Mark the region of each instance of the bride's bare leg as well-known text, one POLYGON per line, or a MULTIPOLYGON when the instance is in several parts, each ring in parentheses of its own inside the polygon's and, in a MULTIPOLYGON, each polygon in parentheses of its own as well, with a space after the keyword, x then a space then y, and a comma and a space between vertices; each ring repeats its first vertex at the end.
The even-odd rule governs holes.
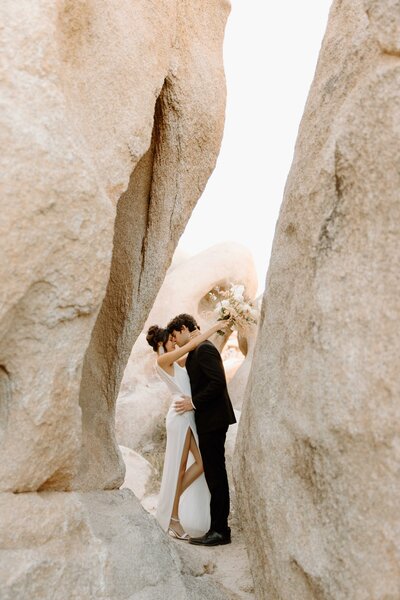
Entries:
POLYGON ((201 455, 192 432, 190 429, 190 445, 189 449, 193 456, 195 461, 185 472, 182 480, 181 487, 181 494, 202 474, 204 470, 201 455))
POLYGON ((191 437, 192 433, 190 428, 188 428, 182 453, 182 456, 178 476, 176 491, 171 515, 171 520, 170 526, 180 535, 181 535, 185 532, 179 522, 175 521, 179 518, 178 515, 179 502, 182 492, 182 482, 185 474, 187 462, 190 446, 191 437), (174 521, 172 519, 176 520, 174 521))

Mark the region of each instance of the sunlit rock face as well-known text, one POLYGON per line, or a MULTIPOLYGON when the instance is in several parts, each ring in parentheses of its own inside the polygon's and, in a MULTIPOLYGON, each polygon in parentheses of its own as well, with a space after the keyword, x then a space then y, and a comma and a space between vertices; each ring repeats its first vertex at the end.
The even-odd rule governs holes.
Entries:
MULTIPOLYGON (((225 87, 222 60, 222 41, 229 5, 224 0, 160 1, 44 0, 38 2, 5 0, 0 6, 1 86, 1 172, 3 177, 0 234, 0 530, 1 545, 0 597, 5 600, 20 598, 56 599, 197 598, 194 590, 201 580, 186 578, 187 566, 181 566, 167 537, 141 508, 130 491, 102 491, 122 484, 125 471, 114 433, 115 401, 126 362, 168 268, 177 242, 216 162, 224 123, 225 87)), ((208 581, 204 581, 204 598, 221 597, 208 581)))
POLYGON ((220 0, 184 3, 171 0, 108 3, 101 0, 89 2, 65 0, 36 2, 2 2, 0 42, 2 49, 2 138, 1 169, 4 179, 1 219, 0 384, 0 490, 15 491, 116 488, 123 480, 123 465, 113 430, 115 401, 126 362, 162 282, 176 244, 214 166, 219 149, 224 120, 225 88, 222 61, 222 40, 229 4, 220 0))
MULTIPOLYGON (((195 317, 203 331, 215 323, 216 318, 207 302, 207 293, 217 286, 227 286, 231 283, 240 283, 244 285, 246 294, 252 300, 257 292, 257 276, 253 258, 249 250, 240 244, 225 241, 189 258, 180 260, 169 270, 145 324, 144 328, 133 347, 124 375, 116 408, 116 428, 118 443, 136 450, 140 450, 149 443, 157 441, 165 427, 164 422, 171 399, 171 394, 155 371, 156 354, 148 344, 145 338, 148 327, 154 324, 164 327, 176 314, 189 313, 195 317)), ((212 340, 220 349, 225 341, 225 336, 214 334, 212 340)))
POLYGON ((264 299, 260 329, 240 424, 235 459, 236 484, 258 598, 362 600, 398 599, 400 586, 400 518, 398 508, 400 493, 400 417, 399 342, 400 296, 398 269, 400 262, 400 232, 399 171, 400 123, 399 3, 352 0, 334 1, 313 84, 304 114, 276 232, 264 299))

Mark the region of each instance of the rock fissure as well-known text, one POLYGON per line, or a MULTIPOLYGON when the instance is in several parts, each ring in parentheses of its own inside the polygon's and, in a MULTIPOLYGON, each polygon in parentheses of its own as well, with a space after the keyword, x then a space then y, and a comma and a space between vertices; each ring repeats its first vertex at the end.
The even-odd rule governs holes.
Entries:
POLYGON ((11 391, 11 382, 9 373, 4 365, 0 365, 0 441, 5 432, 7 428, 8 417, 10 409, 12 396, 11 391))

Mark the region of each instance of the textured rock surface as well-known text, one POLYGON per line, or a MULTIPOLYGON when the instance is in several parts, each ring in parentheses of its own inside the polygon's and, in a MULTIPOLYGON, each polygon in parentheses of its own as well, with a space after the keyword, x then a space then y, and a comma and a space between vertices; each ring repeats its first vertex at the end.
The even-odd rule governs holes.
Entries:
POLYGON ((75 598, 81 600, 127 600, 163 600, 168 597, 186 600, 196 600, 200 597, 211 600, 227 600, 227 596, 213 583, 200 561, 181 560, 173 544, 151 517, 149 517, 129 490, 120 491, 79 493, 75 492, 48 492, 14 495, 5 493, 0 494, 0 597, 4 600, 62 600, 75 598))
POLYGON ((24 600, 28 598, 38 600, 65 600, 65 598, 101 598, 105 587, 104 572, 107 561, 107 551, 104 544, 94 534, 90 527, 85 509, 77 494, 73 493, 44 492, 19 494, 4 493, 0 494, 0 597, 4 600, 24 600))
POLYGON ((125 466, 125 477, 124 482, 121 488, 127 488, 133 491, 137 499, 141 501, 145 496, 151 480, 154 475, 154 470, 151 464, 137 452, 123 446, 119 446, 125 466))
POLYGON ((237 485, 258 598, 279 599, 394 600, 400 597, 400 531, 399 502, 400 421, 399 342, 400 296, 398 272, 400 261, 400 232, 399 171, 400 123, 399 1, 342 0, 334 2, 315 77, 301 126, 275 237, 260 328, 246 401, 243 408, 235 457, 237 485))
POLYGON ((258 331, 258 324, 249 324, 245 329, 241 330, 238 336, 239 347, 242 353, 245 357, 234 375, 228 382, 228 390, 233 405, 235 409, 241 410, 247 383, 253 360, 258 331))
MULTIPOLYGON (((245 286, 247 295, 252 299, 257 291, 257 277, 252 256, 248 249, 236 243, 226 242, 214 246, 186 260, 183 260, 171 268, 166 277, 144 327, 144 331, 138 338, 133 348, 124 374, 116 409, 116 430, 118 442, 123 445, 136 450, 159 437, 159 433, 164 427, 165 414, 171 401, 171 395, 157 375, 154 368, 156 355, 145 340, 145 333, 150 325, 157 324, 164 327, 172 317, 183 312, 195 315, 203 331, 214 319, 207 320, 207 315, 203 313, 205 296, 213 287, 231 282, 239 282, 245 286)), ((224 342, 223 337, 216 334, 212 339, 218 346, 224 342)))
POLYGON ((177 241, 214 166, 219 149, 224 119, 225 90, 221 51, 224 26, 230 5, 224 0, 137 2, 45 0, 39 3, 3 1, 0 8, 2 65, 1 171, 4 176, 0 228, 1 260, 0 269, 0 452, 0 490, 116 488, 123 480, 123 467, 113 429, 115 399, 132 344, 141 329, 163 279, 177 241))
POLYGON ((225 89, 222 61, 222 38, 230 4, 224 0, 109 2, 102 0, 67 0, 34 2, 5 0, 0 6, 1 96, 2 113, 0 118, 2 187, 0 229, 0 404, 0 595, 3 600, 48 599, 108 599, 225 598, 196 567, 193 573, 179 560, 169 540, 128 491, 91 493, 45 490, 96 489, 113 488, 123 482, 124 467, 114 434, 115 401, 126 362, 168 268, 175 246, 215 164, 223 129, 225 89))
POLYGON ((155 354, 147 343, 143 334, 141 334, 135 344, 125 371, 120 393, 118 397, 116 408, 115 426, 118 443, 138 451, 158 436, 158 431, 164 424, 164 419, 171 401, 171 395, 165 385, 159 378, 155 371, 155 354))

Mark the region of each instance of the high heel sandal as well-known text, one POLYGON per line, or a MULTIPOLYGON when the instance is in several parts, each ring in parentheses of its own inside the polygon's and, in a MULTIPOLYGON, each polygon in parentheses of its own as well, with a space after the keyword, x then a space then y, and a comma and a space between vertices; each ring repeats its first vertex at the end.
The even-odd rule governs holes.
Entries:
MULTIPOLYGON (((181 535, 176 532, 172 527, 169 527, 168 530, 168 534, 172 537, 180 540, 185 541, 189 540, 189 535, 186 533, 185 532, 181 535)), ((171 521, 177 522, 179 523, 180 522, 179 519, 174 519, 176 518, 171 517, 171 521)))

